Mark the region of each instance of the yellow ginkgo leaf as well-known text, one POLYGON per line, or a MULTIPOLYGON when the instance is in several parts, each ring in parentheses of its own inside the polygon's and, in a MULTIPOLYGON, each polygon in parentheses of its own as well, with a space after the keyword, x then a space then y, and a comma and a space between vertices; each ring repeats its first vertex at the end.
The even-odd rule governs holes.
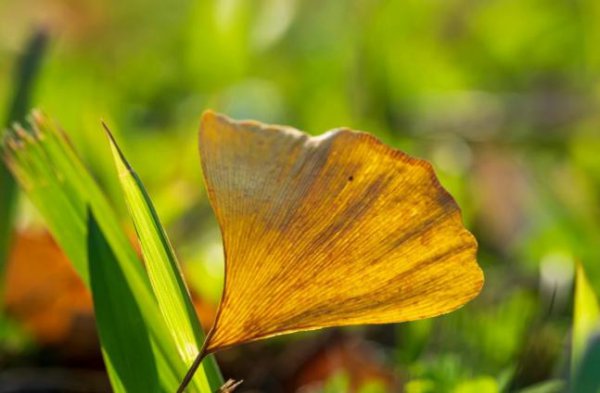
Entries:
POLYGON ((221 228, 226 258, 225 286, 218 314, 205 346, 205 352, 210 353, 233 345, 291 332, 343 325, 390 323, 421 319, 447 313, 463 305, 479 293, 483 283, 483 274, 476 261, 477 244, 473 236, 464 228, 458 206, 437 180, 430 164, 388 147, 369 134, 342 129, 333 130, 315 138, 292 128, 266 125, 250 121, 236 122, 212 112, 206 112, 202 119, 199 144, 203 171, 209 197, 221 228))

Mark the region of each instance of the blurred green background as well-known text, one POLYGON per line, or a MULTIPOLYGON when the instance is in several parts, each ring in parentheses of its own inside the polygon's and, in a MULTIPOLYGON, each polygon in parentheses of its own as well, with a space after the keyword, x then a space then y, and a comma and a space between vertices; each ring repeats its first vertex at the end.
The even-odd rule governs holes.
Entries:
MULTIPOLYGON (((208 107, 235 117, 289 125, 316 134, 341 126, 369 131, 391 145, 432 162, 442 182, 462 207, 465 221, 480 243, 479 260, 485 271, 486 283, 482 295, 456 313, 431 320, 401 325, 332 330, 277 339, 228 351, 219 356, 225 376, 247 380, 239 391, 345 391, 356 384, 352 356, 368 363, 360 369, 374 368, 365 380, 375 380, 364 391, 457 392, 515 391, 547 382, 539 389, 557 389, 548 383, 568 374, 574 262, 582 263, 597 294, 600 290, 600 32, 600 3, 596 0, 407 0, 403 1, 193 0, 3 0, 0 4, 0 108, 8 108, 13 92, 15 64, 33 30, 41 26, 49 32, 49 44, 33 94, 33 104, 58 121, 122 214, 124 225, 130 225, 99 119, 104 119, 113 129, 129 159, 145 183, 178 252, 193 291, 208 304, 218 303, 223 276, 223 260, 218 229, 204 193, 196 144, 196 133, 201 112, 208 107), (324 373, 322 363, 333 357, 335 367, 324 373)), ((14 367, 62 367, 61 361, 22 332, 16 320, 1 328, 0 365, 6 374, 14 367)), ((41 225, 39 218, 25 200, 20 200, 16 232, 41 225)))

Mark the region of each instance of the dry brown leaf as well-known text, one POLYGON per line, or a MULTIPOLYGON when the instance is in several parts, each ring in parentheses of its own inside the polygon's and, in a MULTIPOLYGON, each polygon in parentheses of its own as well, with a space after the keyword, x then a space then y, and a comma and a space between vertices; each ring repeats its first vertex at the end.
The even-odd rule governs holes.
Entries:
POLYGON ((386 368, 380 360, 377 351, 368 342, 352 339, 342 338, 329 341, 326 346, 313 353, 295 373, 291 379, 291 385, 287 391, 300 392, 321 392, 323 384, 340 372, 348 376, 348 392, 358 392, 366 383, 377 382, 389 392, 395 392, 400 391, 399 382, 392 371, 386 368))
POLYGON ((483 283, 483 274, 476 261, 476 240, 463 226, 459 209, 452 197, 441 187, 430 164, 388 147, 369 134, 343 129, 334 130, 314 138, 292 128, 266 125, 250 121, 236 122, 212 112, 203 115, 199 137, 202 166, 209 197, 222 231, 226 260, 226 274, 223 296, 213 328, 206 339, 205 352, 210 353, 233 345, 291 332, 343 325, 391 323, 422 319, 450 312, 463 305, 479 293, 483 283))
MULTIPOLYGON (((93 311, 93 302, 90 294, 64 253, 46 231, 24 230, 15 233, 15 239, 7 265, 6 284, 3 294, 6 312, 22 323, 25 328, 40 344, 65 347, 66 343, 85 344, 85 349, 98 346, 93 311)), ((200 319, 210 324, 215 315, 215 306, 192 291, 192 296, 194 307, 200 319)), ((138 243, 132 243, 136 248, 138 243)))
POLYGON ((26 329, 42 344, 61 344, 72 338, 75 331, 84 336, 91 336, 91 341, 95 346, 95 333, 93 329, 92 302, 90 294, 66 257, 47 232, 21 231, 16 234, 6 273, 5 306, 8 313, 22 322, 26 329), (78 323, 85 327, 83 331, 81 326, 77 327, 78 323))

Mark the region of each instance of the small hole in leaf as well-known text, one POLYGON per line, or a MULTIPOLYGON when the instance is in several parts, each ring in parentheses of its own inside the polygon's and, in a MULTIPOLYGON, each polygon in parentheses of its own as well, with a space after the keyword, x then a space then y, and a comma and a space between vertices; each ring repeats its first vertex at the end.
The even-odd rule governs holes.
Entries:
POLYGON ((349 176, 348 179, 348 181, 353 181, 354 179, 354 177, 353 176, 349 176))

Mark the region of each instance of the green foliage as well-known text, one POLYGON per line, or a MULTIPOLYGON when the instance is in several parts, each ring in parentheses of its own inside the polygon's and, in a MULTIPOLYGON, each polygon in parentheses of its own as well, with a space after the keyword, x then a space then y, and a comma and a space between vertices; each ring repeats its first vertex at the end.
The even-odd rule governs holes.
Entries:
MULTIPOLYGON (((347 373, 343 371, 339 371, 334 373, 323 385, 321 389, 315 389, 315 392, 322 393, 344 393, 352 391, 349 377, 347 373)), ((378 381, 367 381, 359 386, 356 390, 357 393, 385 393, 387 388, 384 384, 378 381)))
POLYGON ((3 315, 0 314, 0 337, 2 337, 2 341, 0 343, 0 351, 7 352, 16 352, 33 347, 33 341, 23 330, 17 323, 3 315))
POLYGON ((88 224, 88 240, 87 244, 90 279, 90 285, 94 301, 94 309, 104 358, 114 392, 160 392, 160 387, 158 380, 157 367, 151 345, 151 337, 131 289, 120 267, 118 262, 93 215, 90 212, 88 224))
POLYGON ((406 393, 427 393, 435 391, 435 383, 429 380, 423 379, 414 379, 406 384, 405 389, 406 393))
POLYGON ((588 340, 588 344, 577 369, 572 377, 572 384, 571 391, 575 393, 596 393, 600 392, 600 378, 598 378, 598 366, 600 363, 600 339, 598 334, 597 334, 588 340))
MULTIPOLYGON (((169 331, 172 335, 180 355, 187 364, 191 364, 198 354, 203 343, 204 336, 188 291, 182 276, 177 259, 152 203, 140 179, 127 161, 107 128, 107 132, 126 203, 135 226, 150 281, 153 287, 158 304, 169 331)), ((197 377, 205 390, 210 390, 211 387, 220 386, 223 382, 213 357, 211 355, 205 363, 204 370, 197 377)))
POLYGON ((535 385, 519 391, 519 393, 559 393, 564 392, 565 388, 565 382, 560 380, 548 380, 550 381, 545 381, 535 385))
MULTIPOLYGON (((46 32, 38 31, 31 37, 27 46, 15 70, 16 80, 14 88, 14 92, 5 123, 8 127, 14 121, 21 121, 26 115, 29 109, 34 81, 37 75, 46 44, 46 32)), ((15 183, 6 167, 2 165, 0 169, 0 218, 0 297, 3 291, 5 266, 11 240, 16 192, 15 183)))
POLYGON ((600 378, 598 378, 598 366, 600 362, 600 308, 596 294, 588 282, 582 265, 578 264, 575 289, 571 363, 571 391, 575 393, 596 393, 600 391, 600 378))
POLYGON ((324 385, 321 393, 339 393, 344 392, 349 390, 349 380, 347 375, 343 372, 338 372, 328 379, 324 385))
MULTIPOLYGON (((481 298, 450 316, 403 326, 375 330, 365 329, 365 335, 382 346, 381 358, 412 390, 440 392, 489 376, 496 377, 501 390, 564 391, 572 360, 587 358, 586 338, 580 340, 578 355, 571 357, 566 348, 579 323, 572 296, 573 274, 564 269, 552 270, 562 262, 583 261, 590 287, 597 295, 600 290, 600 144, 598 115, 600 62, 600 1, 555 2, 542 0, 436 1, 383 1, 311 2, 280 0, 233 1, 155 0, 80 1, 75 7, 62 0, 25 6, 21 0, 0 1, 0 71, 15 68, 17 49, 27 39, 35 15, 47 15, 56 32, 32 101, 61 121, 94 179, 109 198, 109 215, 95 211, 100 228, 120 228, 126 213, 120 182, 114 175, 114 163, 98 125, 100 117, 119 125, 119 140, 143 182, 190 278, 190 289, 216 303, 223 279, 222 250, 217 227, 204 193, 194 134, 200 113, 208 107, 233 116, 292 125, 316 133, 342 125, 367 130, 404 151, 431 160, 445 185, 456 198, 480 244, 479 259, 487 275, 481 298)), ((43 190, 37 180, 27 193, 79 270, 86 271, 86 200, 80 201, 72 180, 57 179, 55 174, 71 170, 54 163, 43 167, 14 156, 28 172, 46 179, 43 190)), ((235 378, 271 374, 256 364, 257 352, 244 348, 225 354, 240 372, 235 378)), ((0 72, 0 107, 11 107, 14 79, 10 72, 0 72)), ((109 244, 129 247, 127 236, 106 236, 109 244)), ((31 342, 8 333, 0 341, 31 346, 31 342)), ((37 223, 38 217, 23 207, 18 220, 37 223)), ((40 152, 26 144, 29 156, 44 154, 52 140, 46 140, 40 152)), ((154 296, 149 280, 143 279, 143 292, 154 296)), ((179 353, 171 335, 167 337, 172 353, 179 353)), ((0 182, 0 200, 11 193, 0 182)), ((149 308, 163 320, 160 307, 149 308)), ((283 337, 276 348, 291 344, 283 337)), ((134 260, 125 252, 118 260, 134 260)), ((171 370, 166 357, 157 358, 171 370)), ((0 227, 7 222, 0 213, 0 227)))
POLYGON ((572 352, 571 356, 572 362, 572 373, 578 368, 592 334, 600 328, 600 309, 597 298, 585 275, 582 265, 578 265, 577 270, 575 289, 572 341, 572 352))
MULTIPOLYGON (((119 264, 118 269, 94 271, 102 276, 95 279, 95 285, 106 286, 106 274, 111 271, 119 274, 114 279, 124 283, 120 289, 134 296, 132 300, 143 317, 144 325, 150 332, 151 350, 155 359, 160 385, 168 391, 174 391, 187 369, 187 362, 180 355, 158 306, 148 278, 109 204, 93 178, 85 168, 62 133, 47 119, 37 112, 31 122, 31 133, 16 125, 7 135, 2 151, 4 159, 22 189, 36 207, 86 285, 90 286, 91 281, 88 256, 95 253, 95 249, 88 250, 88 208, 94 216, 103 237, 109 245, 111 253, 103 253, 119 264)), ((217 381, 213 387, 207 384, 208 378, 199 372, 200 377, 194 378, 193 383, 198 392, 211 392, 219 386, 217 381)), ((112 371, 122 375, 118 367, 129 367, 129 363, 110 360, 109 364, 112 371)), ((106 317, 106 323, 112 323, 115 315, 107 314, 114 317, 106 317)), ((134 329, 128 334, 138 334, 134 329)), ((112 298, 106 298, 104 302, 110 302, 112 298)), ((107 308, 111 303, 103 303, 107 308)))
POLYGON ((461 382, 453 391, 453 393, 499 393, 499 388, 497 383, 495 379, 491 377, 481 377, 461 382))
POLYGON ((359 389, 358 393, 385 393, 387 389, 384 384, 378 381, 369 381, 365 383, 359 388, 359 389))

